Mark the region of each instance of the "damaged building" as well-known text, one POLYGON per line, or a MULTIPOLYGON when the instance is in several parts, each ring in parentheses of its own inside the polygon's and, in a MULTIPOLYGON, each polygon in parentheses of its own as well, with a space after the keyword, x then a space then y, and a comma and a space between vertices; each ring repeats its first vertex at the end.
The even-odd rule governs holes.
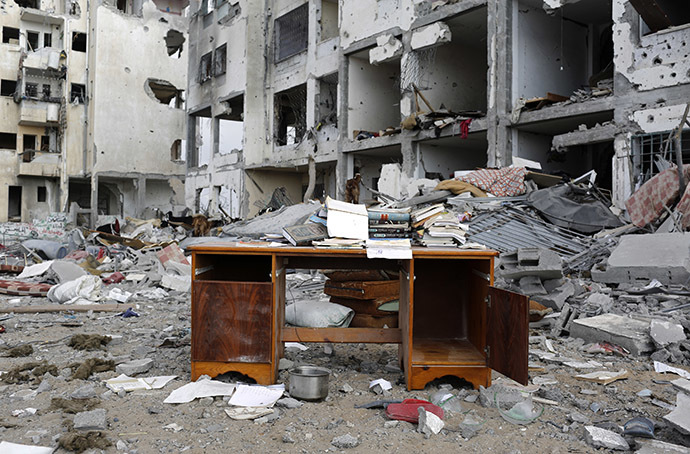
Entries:
MULTIPOLYGON (((662 0, 424 0, 369 0, 353 2, 288 0, 263 2, 205 0, 191 5, 186 149, 187 171, 186 204, 198 211, 235 217, 251 216, 283 197, 297 203, 306 197, 322 199, 327 195, 344 199, 346 181, 360 173, 363 198, 372 198, 371 188, 395 197, 411 196, 420 189, 409 182, 453 177, 455 172, 488 166, 499 167, 517 163, 576 178, 594 169, 599 187, 610 191, 614 204, 620 207, 634 190, 672 161, 671 150, 660 150, 671 130, 678 127, 690 95, 690 13, 675 2, 662 0)), ((690 142, 686 133, 682 141, 683 152, 690 155, 690 142)))
POLYGON ((187 2, 182 0, 6 0, 0 6, 0 76, 1 82, 0 105, 0 221, 29 221, 42 218, 52 212, 73 211, 82 223, 94 225, 99 215, 142 216, 155 209, 168 211, 183 206, 185 167, 180 145, 184 141, 187 50, 187 2))

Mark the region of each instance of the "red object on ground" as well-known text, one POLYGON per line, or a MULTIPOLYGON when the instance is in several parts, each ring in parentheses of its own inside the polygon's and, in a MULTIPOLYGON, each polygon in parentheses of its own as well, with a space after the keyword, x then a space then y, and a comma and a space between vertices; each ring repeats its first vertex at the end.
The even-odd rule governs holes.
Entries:
POLYGON ((0 280, 0 293, 3 294, 15 296, 46 296, 52 285, 40 283, 29 283, 20 281, 6 280, 0 280))
POLYGON ((106 278, 101 279, 106 285, 115 284, 121 282, 125 279, 125 277, 122 273, 118 272, 114 272, 106 278))
POLYGON ((386 416, 391 419, 400 420, 418 424, 419 415, 418 408, 421 407, 442 419, 444 418, 444 413, 443 409, 427 401, 418 399, 406 399, 401 403, 395 403, 389 404, 386 410, 386 416))
POLYGON ((99 250, 98 254, 96 258, 98 260, 102 259, 105 255, 105 248, 101 247, 99 250))
POLYGON ((5 332, 5 327, 2 325, 0 325, 0 334, 5 332))

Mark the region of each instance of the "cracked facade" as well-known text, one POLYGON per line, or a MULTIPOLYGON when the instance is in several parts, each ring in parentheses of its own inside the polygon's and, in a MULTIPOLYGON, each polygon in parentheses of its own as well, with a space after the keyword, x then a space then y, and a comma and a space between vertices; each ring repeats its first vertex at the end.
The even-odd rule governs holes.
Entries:
MULTIPOLYGON (((275 188, 282 187, 293 202, 301 201, 310 181, 308 168, 311 157, 315 161, 314 197, 333 196, 342 198, 346 180, 360 172, 364 186, 377 189, 383 164, 399 163, 402 193, 415 191, 404 183, 424 178, 450 178, 456 170, 509 165, 516 157, 539 161, 547 171, 563 171, 574 178, 594 168, 600 188, 611 190, 614 203, 620 207, 638 184, 656 170, 640 163, 645 134, 666 132, 678 126, 686 102, 690 102, 690 28, 687 13, 670 11, 671 22, 648 25, 633 5, 654 3, 670 9, 666 0, 437 0, 364 0, 353 2, 322 0, 269 0, 262 2, 208 0, 192 7, 190 20, 186 205, 214 214, 221 209, 233 217, 252 216, 268 203, 275 188), (452 111, 481 111, 485 115, 471 122, 467 139, 460 138, 458 124, 439 130, 394 131, 415 109, 414 85, 436 110, 442 105, 452 111), (551 92, 574 100, 522 112, 515 108, 521 100, 547 96, 551 92), (381 136, 356 140, 360 130, 381 136), (218 54, 227 60, 218 66, 218 54)), ((372 196, 363 188, 363 199, 372 196)))
POLYGON ((80 215, 82 221, 94 225, 99 215, 150 217, 153 209, 178 210, 183 207, 185 166, 180 148, 185 136, 184 96, 188 53, 185 48, 187 31, 186 3, 182 0, 1 0, 0 5, 0 77, 2 84, 0 109, 0 222, 11 220, 31 221, 52 212, 72 210, 80 215))

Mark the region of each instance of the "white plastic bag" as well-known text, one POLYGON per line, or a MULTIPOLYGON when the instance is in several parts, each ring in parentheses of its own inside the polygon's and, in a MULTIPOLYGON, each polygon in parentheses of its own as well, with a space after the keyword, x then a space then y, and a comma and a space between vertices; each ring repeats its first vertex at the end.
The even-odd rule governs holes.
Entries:
POLYGON ((73 304, 78 302, 81 304, 93 304, 101 299, 102 280, 97 276, 91 275, 85 275, 71 281, 51 287, 47 295, 48 299, 55 303, 73 304))

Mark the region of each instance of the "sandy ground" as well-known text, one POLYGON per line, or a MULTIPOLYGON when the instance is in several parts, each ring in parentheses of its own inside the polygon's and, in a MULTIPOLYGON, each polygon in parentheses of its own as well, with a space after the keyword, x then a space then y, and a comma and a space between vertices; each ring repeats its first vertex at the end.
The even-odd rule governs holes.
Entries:
MULTIPOLYGON (((353 406, 379 399, 428 398, 439 388, 432 384, 422 391, 406 392, 401 372, 395 369, 398 348, 393 345, 334 344, 332 354, 326 354, 323 344, 309 344, 306 352, 289 349, 285 356, 296 364, 314 364, 332 369, 328 399, 294 409, 280 408, 278 419, 269 422, 235 421, 225 415, 226 402, 221 398, 208 398, 185 404, 163 404, 163 400, 175 389, 190 381, 190 308, 187 296, 173 295, 164 300, 133 303, 141 317, 124 319, 111 313, 45 314, 16 314, 0 322, 6 329, 0 340, 0 371, 7 371, 32 361, 45 361, 56 366, 59 377, 48 377, 40 389, 38 379, 15 384, 0 383, 0 441, 56 447, 60 437, 70 431, 74 415, 51 407, 52 398, 69 398, 77 389, 94 396, 96 407, 107 411, 107 425, 102 432, 113 445, 89 452, 165 453, 290 452, 438 452, 455 451, 511 453, 549 452, 556 453, 597 451, 585 441, 584 426, 594 424, 620 432, 623 424, 635 416, 644 416, 655 422, 657 439, 690 447, 690 436, 684 436, 663 422, 662 417, 671 411, 663 406, 674 405, 677 393, 667 381, 678 377, 654 373, 650 358, 627 358, 581 353, 582 341, 566 338, 553 340, 555 350, 564 356, 603 363, 601 369, 630 371, 630 377, 607 386, 575 380, 572 376, 592 370, 578 370, 558 364, 534 361, 544 368, 530 377, 548 374, 559 382, 553 385, 542 385, 536 395, 555 401, 558 405, 546 405, 543 414, 532 424, 521 426, 504 421, 497 409, 481 406, 482 399, 462 401, 463 412, 473 410, 485 421, 475 435, 468 439, 460 428, 464 413, 448 413, 442 433, 428 437, 416 431, 416 425, 404 422, 392 423, 386 418, 383 409, 357 409, 353 406), (179 377, 160 390, 139 391, 118 395, 108 390, 102 381, 119 375, 114 371, 96 373, 86 380, 72 379, 71 363, 83 363, 87 358, 101 358, 119 363, 131 359, 152 358, 155 365, 142 376, 175 375, 179 377), (123 340, 106 345, 102 350, 82 351, 68 346, 69 338, 79 333, 121 335, 123 340), (369 380, 384 378, 394 384, 389 396, 378 396, 368 389, 369 380), (31 344, 34 351, 28 357, 8 358, 6 348, 24 344, 31 344), (331 444, 334 438, 347 434, 357 438, 358 447, 340 449, 331 444), (161 348, 164 338, 175 337, 182 346, 161 348), (34 415, 13 416, 13 410, 38 409, 34 415), (163 428, 173 422, 183 428, 177 432, 163 428), (636 393, 648 388, 653 395, 641 398, 636 393), (352 391, 341 391, 346 383, 352 391)), ((480 393, 474 390, 456 388, 453 392, 471 400, 480 393)), ((46 304, 46 299, 22 297, 17 305, 46 304)), ((545 350, 544 337, 534 337, 530 348, 545 350)), ((1 298, 0 307, 10 306, 9 297, 1 298)), ((547 331, 533 330, 532 336, 545 336, 547 331)), ((494 384, 507 381, 495 374, 494 384)), ((279 378, 287 384, 287 370, 279 378)), ((633 451, 637 440, 628 438, 633 451)), ((60 447, 55 452, 69 452, 60 447)))

